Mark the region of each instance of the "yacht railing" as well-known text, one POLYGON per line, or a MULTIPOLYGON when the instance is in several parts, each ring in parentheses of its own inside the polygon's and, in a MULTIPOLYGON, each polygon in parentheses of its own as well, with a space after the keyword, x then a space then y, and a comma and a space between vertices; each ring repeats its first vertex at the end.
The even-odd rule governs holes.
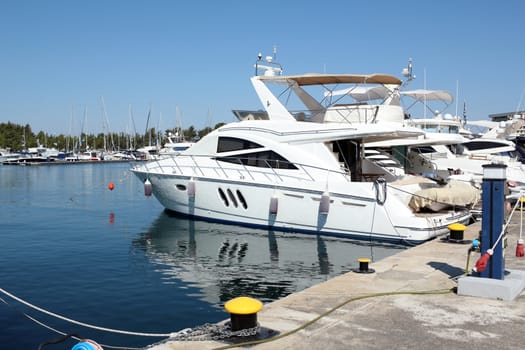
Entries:
POLYGON ((284 182, 291 179, 297 181, 319 181, 323 179, 339 179, 347 182, 351 182, 351 178, 349 173, 344 171, 328 169, 300 163, 295 163, 279 160, 260 159, 237 157, 224 157, 230 161, 225 161, 207 156, 189 155, 180 154, 172 157, 149 161, 143 165, 148 172, 170 175, 175 174, 191 176, 211 177, 231 179, 235 178, 243 180, 248 177, 251 181, 262 181, 262 179, 272 182, 284 182), (245 164, 249 161, 256 161, 266 166, 263 167, 252 167, 245 164))
POLYGON ((366 124, 371 123, 375 123, 379 109, 379 106, 375 105, 361 104, 349 104, 335 105, 327 110, 326 113, 329 114, 335 113, 341 117, 345 121, 350 124, 355 123, 362 123, 366 124))
MULTIPOLYGON (((432 173, 434 174, 438 174, 439 169, 437 165, 433 160, 438 159, 443 159, 447 158, 447 154, 444 152, 431 152, 429 153, 417 152, 416 155, 423 163, 428 164, 432 167, 432 173)), ((411 161, 410 164, 414 164, 411 161)))
POLYGON ((319 115, 323 115, 322 119, 328 119, 331 121, 338 120, 341 122, 351 124, 355 123, 362 124, 374 123, 376 122, 379 109, 379 105, 355 104, 344 104, 340 105, 335 105, 323 110, 290 110, 291 114, 299 121, 310 121, 319 115))
POLYGON ((412 167, 413 165, 413 163, 410 158, 405 155, 405 153, 397 149, 393 148, 392 151, 392 157, 397 161, 398 161, 403 168, 412 167), (403 162, 399 161, 402 160, 403 162))
POLYGON ((445 152, 433 152, 425 153, 419 152, 418 154, 422 157, 431 161, 431 160, 438 159, 444 159, 448 158, 448 154, 445 152))

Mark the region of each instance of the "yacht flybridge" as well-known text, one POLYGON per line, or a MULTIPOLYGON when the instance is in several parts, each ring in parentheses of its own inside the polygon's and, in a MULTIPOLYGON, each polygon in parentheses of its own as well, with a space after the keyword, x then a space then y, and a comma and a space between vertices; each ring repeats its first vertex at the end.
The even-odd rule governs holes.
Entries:
POLYGON ((293 119, 324 123, 355 123, 402 122, 405 118, 403 109, 400 105, 399 85, 402 81, 393 76, 382 74, 359 75, 347 74, 310 74, 287 76, 265 75, 255 76, 250 79, 261 102, 272 119, 293 119), (269 88, 271 84, 285 86, 285 90, 278 95, 285 96, 289 104, 285 107, 269 88), (307 88, 318 89, 317 93, 321 93, 323 97, 320 101, 313 97, 313 93, 307 91, 307 88), (293 106, 294 101, 289 100, 296 96, 305 107, 293 106), (340 85, 351 86, 341 90, 337 89, 340 85), (367 103, 373 100, 379 101, 373 104, 367 103), (352 97, 352 101, 347 102, 348 97, 352 97))
MULTIPOLYGON (((372 124, 376 125, 386 122, 398 122, 400 127, 418 127, 424 132, 417 136, 404 139, 392 139, 379 142, 371 142, 366 145, 367 151, 364 156, 371 160, 378 159, 375 165, 386 164, 387 158, 390 164, 387 168, 391 170, 386 177, 388 181, 393 181, 406 173, 419 174, 441 180, 447 181, 452 178, 473 183, 479 187, 482 171, 482 165, 494 162, 503 162, 508 166, 507 173, 509 181, 522 185, 525 178, 525 167, 515 159, 500 153, 516 150, 512 142, 499 148, 492 147, 482 155, 481 148, 489 146, 487 137, 469 140, 473 134, 464 128, 465 121, 447 114, 443 115, 430 107, 448 107, 454 100, 452 95, 446 91, 421 89, 417 90, 406 90, 406 83, 413 79, 411 61, 408 68, 403 71, 408 80, 404 83, 396 77, 385 74, 354 75, 350 74, 324 74, 282 75, 282 66, 275 70, 272 65, 258 65, 258 71, 263 73, 250 78, 266 113, 233 112, 239 117, 265 117, 272 120, 302 120, 319 123, 336 124, 372 124), (423 106, 425 114, 414 119, 409 113, 414 105, 423 106), (401 102, 409 98, 414 101, 404 109, 401 102), (431 111, 432 117, 426 118, 427 110, 431 111)), ((503 146, 504 140, 499 140, 499 146, 503 146)))
POLYGON ((363 125, 310 123, 291 120, 249 120, 228 124, 208 134, 190 148, 173 157, 147 162, 132 169, 166 209, 185 215, 214 221, 269 228, 279 230, 331 235, 353 238, 419 243, 448 232, 447 225, 458 222, 465 223, 469 220, 468 203, 445 203, 443 210, 436 213, 420 213, 413 209, 414 192, 436 184, 407 181, 386 184, 381 173, 363 173, 362 145, 368 142, 415 136, 421 133, 419 129, 402 127, 397 123, 387 123, 363 125))

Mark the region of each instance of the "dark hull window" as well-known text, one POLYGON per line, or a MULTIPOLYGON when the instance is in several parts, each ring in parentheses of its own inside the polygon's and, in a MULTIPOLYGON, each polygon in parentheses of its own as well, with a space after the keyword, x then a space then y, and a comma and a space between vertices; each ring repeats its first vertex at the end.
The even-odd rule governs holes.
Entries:
POLYGON ((244 209, 247 209, 247 203, 244 197, 240 191, 238 190, 236 190, 237 196, 242 205, 244 209))
POLYGON ((218 192, 221 199, 223 201, 224 205, 228 207, 229 206, 229 202, 224 192, 221 188, 218 188, 218 192))
POLYGON ((238 203, 236 198, 233 194, 231 190, 228 187, 227 192, 228 196, 235 207, 238 207, 238 203))

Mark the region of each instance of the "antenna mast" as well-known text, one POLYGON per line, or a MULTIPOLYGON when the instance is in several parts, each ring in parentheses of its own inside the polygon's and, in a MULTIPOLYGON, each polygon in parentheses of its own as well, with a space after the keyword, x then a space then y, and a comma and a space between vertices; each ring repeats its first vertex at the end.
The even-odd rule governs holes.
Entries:
POLYGON ((262 60, 262 53, 259 52, 257 61, 254 66, 255 68, 255 76, 259 75, 259 70, 263 70, 265 76, 270 76, 281 75, 283 70, 281 64, 277 63, 276 60, 277 49, 274 45, 273 52, 273 56, 266 56, 265 58, 266 64, 261 64, 262 60))
POLYGON ((406 79, 404 83, 403 82, 403 86, 407 86, 410 82, 416 78, 416 77, 413 73, 413 67, 412 58, 409 58, 407 67, 402 70, 402 74, 406 79))

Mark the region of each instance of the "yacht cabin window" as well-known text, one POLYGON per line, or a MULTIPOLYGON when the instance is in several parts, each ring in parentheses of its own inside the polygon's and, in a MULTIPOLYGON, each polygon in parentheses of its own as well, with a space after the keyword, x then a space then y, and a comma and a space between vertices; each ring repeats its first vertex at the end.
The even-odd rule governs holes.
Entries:
POLYGON ((216 160, 235 164, 241 164, 246 166, 250 166, 264 168, 291 169, 296 170, 298 169, 295 165, 286 160, 285 158, 273 151, 262 151, 260 152, 246 153, 237 156, 217 157, 216 160))
POLYGON ((262 146, 254 142, 242 139, 231 137, 219 137, 217 145, 217 153, 226 152, 236 151, 250 149, 258 148, 262 148, 262 146))
POLYGON ((416 151, 418 153, 432 153, 436 152, 436 150, 430 146, 419 146, 417 147, 412 147, 412 150, 416 151))
POLYGON ((421 126, 421 129, 427 132, 438 133, 443 133, 458 134, 460 129, 456 126, 446 126, 432 125, 425 124, 421 126))
POLYGON ((480 141, 470 141, 465 144, 465 145, 470 151, 483 150, 492 148, 503 147, 508 147, 508 144, 500 142, 478 140, 480 141))

